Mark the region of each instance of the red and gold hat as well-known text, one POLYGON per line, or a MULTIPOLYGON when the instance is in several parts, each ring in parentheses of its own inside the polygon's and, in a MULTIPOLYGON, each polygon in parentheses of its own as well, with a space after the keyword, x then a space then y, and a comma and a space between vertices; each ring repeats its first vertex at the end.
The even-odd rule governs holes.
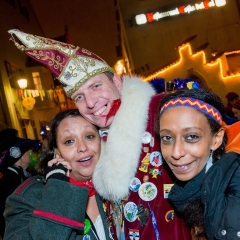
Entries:
POLYGON ((93 77, 101 73, 108 71, 114 73, 113 69, 101 58, 93 53, 83 48, 77 47, 70 44, 64 43, 50 39, 45 38, 25 33, 18 30, 9 30, 8 32, 12 35, 11 39, 20 50, 24 52, 30 57, 39 62, 47 66, 56 76, 60 82, 64 85, 64 89, 69 99, 73 93, 86 82, 93 77), (14 34, 20 40, 23 45, 19 44, 14 38, 14 34))

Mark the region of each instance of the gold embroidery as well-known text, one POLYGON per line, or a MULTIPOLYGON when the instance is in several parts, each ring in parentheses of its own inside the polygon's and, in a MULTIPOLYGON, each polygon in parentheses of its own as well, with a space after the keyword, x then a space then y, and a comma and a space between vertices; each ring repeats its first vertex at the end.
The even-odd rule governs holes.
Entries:
POLYGON ((88 55, 92 55, 92 54, 89 50, 85 49, 82 49, 82 52, 88 54, 88 55))
POLYGON ((48 63, 49 66, 53 66, 56 69, 60 69, 61 72, 65 64, 65 59, 63 59, 59 56, 54 56, 56 55, 52 52, 46 52, 44 55, 43 51, 36 52, 38 51, 36 50, 33 51, 28 53, 29 54, 37 58, 37 59, 44 60, 49 60, 48 63))

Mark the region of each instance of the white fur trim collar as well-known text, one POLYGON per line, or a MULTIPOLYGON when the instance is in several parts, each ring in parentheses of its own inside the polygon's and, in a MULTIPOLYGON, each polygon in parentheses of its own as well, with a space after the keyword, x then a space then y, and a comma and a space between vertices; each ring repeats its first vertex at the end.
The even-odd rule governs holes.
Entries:
POLYGON ((151 98, 155 93, 150 84, 142 82, 140 78, 127 76, 123 80, 122 102, 120 107, 109 130, 107 143, 102 143, 102 149, 101 156, 93 174, 93 182, 97 191, 103 198, 115 201, 126 197, 129 192, 129 186, 131 178, 135 175, 139 160, 139 157, 141 153, 142 141, 142 135, 146 128, 148 117, 148 109, 151 98))

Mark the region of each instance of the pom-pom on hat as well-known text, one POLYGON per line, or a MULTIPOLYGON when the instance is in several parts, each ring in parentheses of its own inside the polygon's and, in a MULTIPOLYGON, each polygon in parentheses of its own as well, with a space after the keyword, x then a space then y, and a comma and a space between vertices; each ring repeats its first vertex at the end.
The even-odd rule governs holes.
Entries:
POLYGON ((11 166, 17 162, 27 151, 34 147, 34 145, 38 143, 39 141, 40 140, 36 140, 17 138, 7 138, 6 141, 5 146, 10 145, 12 146, 4 153, 4 154, 0 159, 0 171, 2 171, 6 169, 7 167, 11 166), (12 144, 9 143, 12 142, 12 144))
POLYGON ((88 50, 69 44, 25 33, 18 30, 9 30, 8 32, 12 35, 11 39, 15 44, 18 48, 30 57, 39 62, 47 66, 58 79, 64 86, 64 89, 68 97, 70 98, 72 94, 82 86, 86 82, 93 77, 101 73, 108 71, 114 73, 113 69, 101 58, 88 50), (23 45, 20 44, 15 40, 14 35, 20 40, 23 45))
POLYGON ((230 101, 237 97, 238 97, 240 96, 236 93, 234 92, 230 92, 224 97, 226 97, 228 101, 230 101))
POLYGON ((240 100, 237 100, 233 105, 232 107, 236 109, 240 110, 240 100))

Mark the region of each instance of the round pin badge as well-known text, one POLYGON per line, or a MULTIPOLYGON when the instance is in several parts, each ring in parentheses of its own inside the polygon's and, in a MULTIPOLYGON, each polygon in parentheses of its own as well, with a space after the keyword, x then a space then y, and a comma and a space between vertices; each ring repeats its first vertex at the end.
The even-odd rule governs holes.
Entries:
POLYGON ((133 202, 128 202, 124 207, 124 215, 127 221, 132 222, 136 220, 137 216, 138 208, 137 210, 137 205, 133 202))
POLYGON ((160 152, 159 151, 155 151, 151 153, 150 156, 150 164, 153 166, 158 167, 163 164, 162 156, 160 152))
POLYGON ((83 240, 91 240, 91 239, 90 235, 86 234, 88 235, 84 235, 83 240))
POLYGON ((154 199, 156 197, 157 193, 157 189, 155 185, 153 183, 149 182, 144 182, 146 183, 143 183, 140 187, 138 191, 138 193, 141 199, 145 201, 150 201, 154 199))
POLYGON ((145 131, 142 136, 142 143, 146 144, 150 143, 152 135, 148 132, 145 131))
POLYGON ((17 147, 11 147, 9 151, 10 151, 10 156, 14 157, 12 158, 17 158, 21 156, 21 152, 19 148, 17 147))
POLYGON ((140 186, 141 186, 141 181, 137 178, 135 177, 131 179, 129 188, 130 188, 131 191, 136 192, 137 192, 140 186))

